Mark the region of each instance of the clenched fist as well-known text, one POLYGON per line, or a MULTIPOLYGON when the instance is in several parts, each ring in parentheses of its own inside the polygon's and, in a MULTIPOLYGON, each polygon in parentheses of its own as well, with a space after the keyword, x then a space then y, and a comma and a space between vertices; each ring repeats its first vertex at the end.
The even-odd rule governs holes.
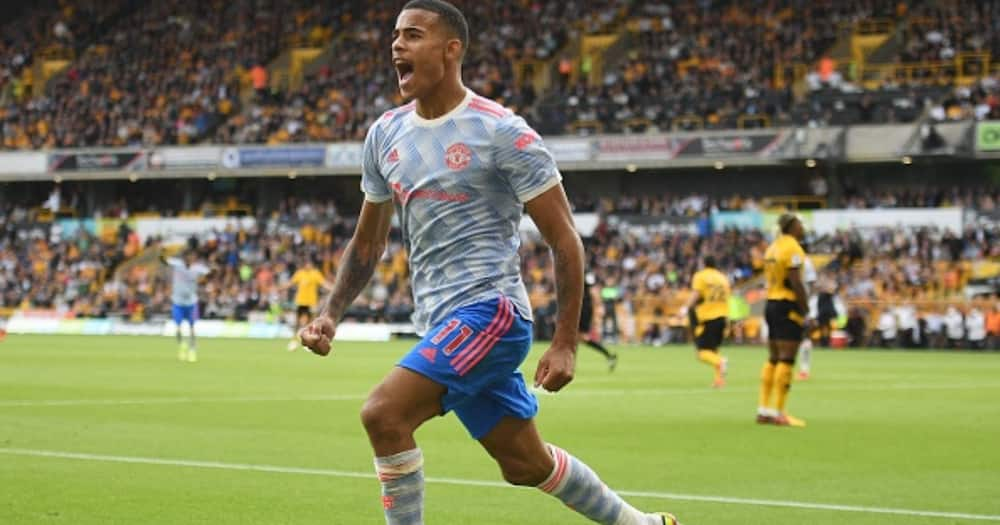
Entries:
POLYGON ((536 371, 534 383, 536 387, 541 387, 550 392, 557 392, 573 380, 575 365, 575 350, 572 346, 566 345, 553 344, 544 354, 540 360, 536 371))
POLYGON ((303 345, 315 354, 321 356, 329 355, 336 330, 336 324, 331 318, 326 315, 321 315, 299 331, 298 337, 303 345))

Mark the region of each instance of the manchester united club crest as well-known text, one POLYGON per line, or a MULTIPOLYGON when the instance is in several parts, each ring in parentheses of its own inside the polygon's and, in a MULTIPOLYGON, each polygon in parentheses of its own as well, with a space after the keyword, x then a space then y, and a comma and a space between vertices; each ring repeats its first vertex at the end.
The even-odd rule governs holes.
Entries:
POLYGON ((446 150, 445 157, 446 163, 451 170, 461 170, 467 168, 471 161, 471 151, 469 147, 462 143, 457 143, 452 145, 446 150))

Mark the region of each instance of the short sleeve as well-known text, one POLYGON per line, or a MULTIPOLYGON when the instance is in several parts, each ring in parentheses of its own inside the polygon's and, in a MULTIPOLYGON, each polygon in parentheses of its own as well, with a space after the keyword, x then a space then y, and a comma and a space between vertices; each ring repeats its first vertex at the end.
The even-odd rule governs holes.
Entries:
POLYGON ((560 183, 561 177, 553 157, 538 134, 519 116, 510 116, 501 121, 496 130, 495 143, 495 164, 501 175, 506 178, 513 189, 519 201, 523 203, 531 200, 560 183))
POLYGON ((703 295, 704 296, 703 290, 704 286, 702 273, 698 272, 693 277, 691 286, 693 290, 703 295))
POLYGON ((376 136, 380 131, 377 122, 370 127, 363 146, 362 159, 362 174, 361 187, 367 201, 377 203, 386 202, 392 198, 392 194, 379 167, 379 146, 376 136))
POLYGON ((786 255, 786 260, 787 268, 791 269, 796 268, 800 268, 804 263, 805 252, 796 244, 790 243, 787 248, 786 255))
POLYGON ((166 259, 166 264, 172 268, 182 268, 185 266, 183 261, 179 258, 175 257, 171 257, 166 259))
POLYGON ((208 275, 211 271, 208 267, 202 264, 198 264, 193 267, 194 272, 200 276, 208 275))

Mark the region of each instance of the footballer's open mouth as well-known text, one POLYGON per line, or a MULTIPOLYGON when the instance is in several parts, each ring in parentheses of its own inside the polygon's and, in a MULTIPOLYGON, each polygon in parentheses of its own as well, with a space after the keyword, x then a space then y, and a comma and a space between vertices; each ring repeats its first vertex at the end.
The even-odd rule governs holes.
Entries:
POLYGON ((414 67, 412 63, 406 60, 399 58, 393 59, 393 64, 397 72, 398 81, 400 86, 402 86, 408 82, 413 76, 414 72, 414 67))

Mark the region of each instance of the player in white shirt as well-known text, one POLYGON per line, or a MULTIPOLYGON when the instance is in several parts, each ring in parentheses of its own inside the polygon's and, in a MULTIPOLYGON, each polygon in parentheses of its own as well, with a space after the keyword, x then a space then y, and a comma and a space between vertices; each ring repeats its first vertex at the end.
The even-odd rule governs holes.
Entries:
POLYGON ((923 317, 926 323, 926 332, 925 343, 928 348, 939 348, 944 347, 942 343, 944 327, 944 316, 938 312, 934 311, 928 311, 923 317))
POLYGON ((904 304, 896 307, 895 311, 898 324, 898 333, 901 345, 905 348, 915 348, 920 342, 919 323, 916 308, 910 304, 904 304))
POLYGON ((410 269, 415 308, 413 322, 423 337, 371 393, 360 415, 374 452, 387 525, 422 525, 424 505, 423 457, 413 433, 428 420, 453 410, 467 430, 497 462, 505 480, 516 485, 536 487, 592 521, 608 525, 677 525, 674 516, 641 512, 610 490, 588 466, 561 448, 543 441, 534 422, 538 404, 518 369, 531 347, 531 311, 520 270, 518 225, 526 209, 554 253, 559 317, 551 346, 541 357, 534 378, 535 386, 556 392, 572 381, 584 282, 583 250, 555 162, 539 135, 511 111, 463 86, 460 67, 469 41, 467 20, 458 9, 443 0, 413 0, 402 7, 393 32, 392 55, 401 95, 414 101, 384 114, 369 128, 362 155, 362 187, 365 199, 354 234, 342 257, 334 287, 322 313, 299 333, 303 344, 317 354, 327 355, 341 317, 369 280, 384 250, 393 214, 397 215, 410 269))
POLYGON ((880 337, 880 344, 884 347, 890 347, 894 346, 897 335, 897 322, 893 308, 885 308, 880 315, 878 325, 878 330, 880 337))
POLYGON ((949 306, 946 312, 944 320, 945 329, 945 333, 948 340, 948 346, 952 348, 961 348, 965 334, 964 318, 961 312, 953 306, 949 306))
POLYGON ((986 345, 986 340, 987 334, 985 317, 979 308, 973 307, 968 313, 965 318, 965 323, 967 338, 970 348, 977 349, 985 349, 986 345))
POLYGON ((198 318, 198 289, 199 281, 205 276, 211 273, 211 269, 203 264, 197 262, 197 256, 193 250, 188 250, 184 255, 183 259, 174 257, 164 258, 161 254, 161 261, 171 268, 172 276, 171 296, 172 302, 172 317, 176 326, 176 334, 178 345, 178 359, 182 361, 197 362, 195 324, 198 318), (182 324, 186 321, 189 325, 189 344, 184 341, 182 335, 182 324))

